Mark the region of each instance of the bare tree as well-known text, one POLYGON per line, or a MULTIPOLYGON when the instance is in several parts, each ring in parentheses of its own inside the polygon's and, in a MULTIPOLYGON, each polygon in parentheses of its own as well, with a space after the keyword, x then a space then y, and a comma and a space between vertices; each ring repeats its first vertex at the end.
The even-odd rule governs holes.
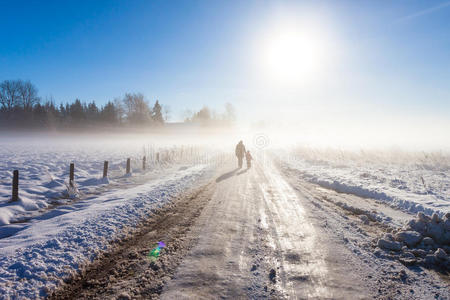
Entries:
POLYGON ((211 123, 211 122, 213 119, 215 113, 206 106, 203 106, 203 108, 197 112, 192 115, 191 121, 200 123, 204 124, 211 123))
POLYGON ((127 119, 130 123, 144 123, 150 120, 151 111, 148 104, 144 99, 143 95, 139 93, 133 94, 127 93, 124 97, 123 102, 125 107, 127 119))
POLYGON ((116 109, 117 117, 117 119, 120 124, 124 122, 123 121, 125 114, 125 110, 122 103, 121 99, 117 98, 116 97, 113 101, 114 105, 116 109))
POLYGON ((133 114, 134 110, 134 94, 128 93, 126 93, 123 99, 123 104, 125 112, 128 118, 133 114))
POLYGON ((188 123, 186 122, 191 122, 193 118, 193 114, 192 110, 186 109, 182 112, 181 116, 184 121, 184 122, 188 123))
POLYGON ((171 110, 170 106, 166 105, 161 106, 163 107, 163 111, 164 121, 167 122, 170 118, 171 110))
POLYGON ((40 99, 37 94, 38 90, 37 89, 30 81, 26 81, 18 80, 18 85, 20 100, 19 100, 22 106, 25 111, 30 111, 33 107, 36 104, 40 102, 40 99))
POLYGON ((16 106, 20 104, 20 80, 4 80, 0 85, 0 103, 2 106, 2 108, 8 112, 12 111, 12 109, 16 106))
POLYGON ((231 103, 226 103, 225 106, 226 111, 225 115, 225 119, 228 121, 233 122, 236 120, 236 111, 234 107, 231 103))

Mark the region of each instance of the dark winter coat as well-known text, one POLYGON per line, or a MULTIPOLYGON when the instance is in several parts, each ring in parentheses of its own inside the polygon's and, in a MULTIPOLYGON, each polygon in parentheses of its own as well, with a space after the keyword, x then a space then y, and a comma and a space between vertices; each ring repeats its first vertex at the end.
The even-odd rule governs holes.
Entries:
POLYGON ((239 157, 243 158, 246 152, 245 147, 243 143, 238 143, 236 147, 235 152, 236 156, 239 157))

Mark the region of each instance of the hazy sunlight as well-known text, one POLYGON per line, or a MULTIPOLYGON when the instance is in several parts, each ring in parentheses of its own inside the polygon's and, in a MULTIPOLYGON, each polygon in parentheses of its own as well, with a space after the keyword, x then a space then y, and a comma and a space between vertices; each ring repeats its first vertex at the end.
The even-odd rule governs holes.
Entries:
POLYGON ((354 1, 275 0, 271 1, 167 1, 69 0, 61 1, 3 0, 0 8, 0 299, 7 299, 310 299, 450 299, 450 0, 354 1))
POLYGON ((328 60, 326 45, 324 38, 321 34, 307 28, 302 28, 299 26, 292 26, 292 28, 282 28, 269 35, 265 43, 263 51, 263 59, 270 79, 282 84, 290 84, 307 83, 314 79, 318 79, 318 75, 328 60))

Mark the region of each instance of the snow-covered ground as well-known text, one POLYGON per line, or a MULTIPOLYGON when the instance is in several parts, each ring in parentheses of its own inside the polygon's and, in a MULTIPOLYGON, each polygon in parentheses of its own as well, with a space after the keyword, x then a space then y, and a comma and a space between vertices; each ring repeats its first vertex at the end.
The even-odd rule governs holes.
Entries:
POLYGON ((428 269, 418 275, 404 267, 396 258, 389 257, 372 243, 384 233, 397 231, 409 220, 411 212, 423 211, 428 214, 436 212, 442 216, 450 210, 450 157, 440 153, 352 152, 300 148, 277 152, 280 173, 266 151, 254 151, 254 168, 247 170, 235 169, 235 158, 231 150, 227 155, 206 147, 157 145, 144 141, 91 140, 83 143, 67 140, 25 140, 1 139, 0 145, 0 299, 40 298, 44 296, 115 241, 133 233, 136 224, 177 195, 214 177, 213 194, 193 231, 202 233, 192 255, 185 259, 177 274, 186 274, 166 286, 165 297, 170 298, 192 284, 184 282, 197 270, 193 283, 206 274, 205 266, 210 267, 214 283, 202 291, 216 295, 220 291, 227 293, 241 287, 240 292, 254 298, 275 295, 346 295, 351 297, 366 293, 353 285, 360 277, 373 279, 366 291, 384 296, 401 287, 402 296, 412 293, 418 296, 440 295, 446 300, 448 285, 443 283, 428 269), (20 201, 10 202, 12 173, 17 168, 20 173, 20 201), (68 182, 69 165, 75 163, 75 188, 70 188, 68 182), (102 178, 104 160, 109 160, 109 178, 102 178), (395 278, 380 282, 394 262, 396 268, 390 271, 395 278), (132 174, 125 175, 126 160, 129 156, 132 161, 132 174), (395 285, 397 273, 406 278, 407 285, 395 285), (350 276, 348 266, 357 267, 358 272, 350 276), (142 171, 142 158, 147 156, 147 169, 142 171), (305 237, 315 240, 313 244, 305 243, 305 237), (222 274, 226 280, 217 280, 217 274, 222 274), (335 262, 336 251, 343 255, 335 262), (326 272, 328 280, 322 279, 326 272))
POLYGON ((147 177, 163 171, 172 163, 196 163, 206 154, 195 147, 157 147, 135 141, 131 142, 95 142, 79 143, 71 141, 59 141, 55 140, 43 143, 37 140, 6 140, 0 143, 0 225, 22 222, 41 214, 51 206, 58 205, 73 201, 74 198, 82 198, 97 192, 100 188, 105 189, 136 183, 148 179, 147 177), (20 201, 11 203, 11 185, 13 174, 15 169, 19 170, 19 177, 20 187, 19 191, 20 201), (75 177, 76 189, 69 188, 69 166, 72 161, 75 165, 75 177), (109 161, 108 178, 103 178, 103 161, 109 161), (126 175, 126 159, 131 157, 132 174, 126 175), (146 172, 142 170, 142 157, 146 155, 146 172), (159 152, 160 162, 156 162, 157 151, 159 152))
POLYGON ((130 228, 169 200, 173 196, 194 185, 199 178, 206 173, 212 161, 205 151, 192 147, 171 147, 161 148, 148 146, 144 143, 104 143, 100 142, 79 144, 72 142, 50 142, 6 140, 0 144, 0 294, 2 299, 15 298, 34 298, 45 296, 47 290, 57 285, 87 260, 94 258, 98 251, 106 248, 109 242, 127 233, 121 229, 130 228), (19 202, 10 202, 12 172, 16 168, 20 173, 19 202), (75 163, 75 174, 76 189, 68 189, 68 172, 71 161, 75 163), (103 160, 109 160, 109 178, 102 179, 103 160), (132 159, 132 174, 125 175, 126 157, 132 159), (142 156, 147 155, 147 170, 142 170, 142 156), (156 161, 156 152, 160 152, 160 162, 156 161))
POLYGON ((356 152, 327 149, 298 148, 278 152, 278 156, 284 165, 300 171, 304 180, 341 192, 348 193, 384 201, 393 206, 412 213, 421 212, 430 215, 435 212, 442 216, 450 210, 450 155, 438 152, 432 153, 392 151, 362 151, 356 152))

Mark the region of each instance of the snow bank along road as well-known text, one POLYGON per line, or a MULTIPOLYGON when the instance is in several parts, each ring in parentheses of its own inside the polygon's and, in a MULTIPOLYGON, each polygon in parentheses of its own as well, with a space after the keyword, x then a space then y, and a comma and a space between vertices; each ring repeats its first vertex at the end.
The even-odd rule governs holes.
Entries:
POLYGON ((105 299, 158 298, 166 299, 189 298, 195 299, 242 298, 302 299, 306 298, 361 299, 450 299, 448 276, 417 267, 407 267, 376 250, 372 240, 391 226, 398 226, 411 216, 387 206, 351 195, 341 194, 298 180, 295 171, 287 169, 280 171, 268 160, 249 170, 234 169, 231 164, 221 170, 212 182, 178 199, 141 225, 135 235, 122 241, 54 294, 52 298, 63 299, 76 297, 105 299), (147 256, 153 245, 162 239, 167 245, 156 262, 151 262, 147 256), (361 215, 362 208, 358 210, 348 208, 361 206, 380 217, 368 220, 361 215))
POLYGON ((0 239, 0 299, 32 299, 44 297, 64 279, 68 278, 86 262, 91 260, 107 249, 115 241, 127 236, 127 232, 131 232, 141 220, 149 217, 159 208, 170 202, 172 198, 201 181, 202 176, 206 173, 206 165, 197 165, 190 167, 180 167, 160 175, 158 179, 154 179, 139 185, 132 184, 130 188, 124 189, 113 189, 95 197, 90 197, 59 206, 20 226, 18 231, 11 236, 0 239))

